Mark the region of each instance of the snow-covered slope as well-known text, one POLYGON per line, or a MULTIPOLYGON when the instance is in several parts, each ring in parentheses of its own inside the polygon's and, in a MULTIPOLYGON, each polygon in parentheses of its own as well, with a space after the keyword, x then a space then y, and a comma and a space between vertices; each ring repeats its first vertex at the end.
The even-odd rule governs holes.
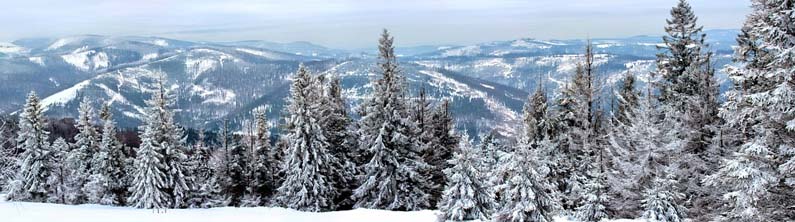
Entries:
POLYGON ((43 103, 51 117, 72 117, 76 115, 76 107, 83 98, 89 98, 97 103, 110 102, 121 126, 129 127, 135 126, 140 123, 143 113, 144 102, 152 91, 156 89, 158 80, 162 77, 168 88, 174 90, 177 101, 176 108, 181 119, 187 121, 182 123, 192 127, 197 127, 211 120, 222 118, 238 106, 247 104, 255 98, 265 95, 271 87, 286 84, 287 77, 300 62, 311 62, 319 65, 324 64, 310 58, 259 49, 253 54, 254 49, 243 51, 239 48, 213 47, 206 46, 187 49, 173 54, 137 64, 115 67, 44 98, 43 103))
MULTIPOLYGON (((245 221, 290 222, 371 222, 375 221, 382 222, 437 222, 436 212, 428 210, 422 211, 405 212, 365 209, 358 209, 347 211, 325 212, 319 213, 303 212, 282 208, 257 207, 251 208, 235 208, 231 207, 204 209, 169 209, 165 211, 157 212, 153 210, 95 205, 65 205, 40 203, 6 202, 4 195, 0 195, 0 214, 4 222, 38 222, 47 221, 70 222, 139 222, 143 221, 150 222, 212 222, 245 221)), ((554 222, 567 222, 568 220, 558 217, 554 222)), ((613 222, 631 222, 635 220, 616 220, 613 222)))

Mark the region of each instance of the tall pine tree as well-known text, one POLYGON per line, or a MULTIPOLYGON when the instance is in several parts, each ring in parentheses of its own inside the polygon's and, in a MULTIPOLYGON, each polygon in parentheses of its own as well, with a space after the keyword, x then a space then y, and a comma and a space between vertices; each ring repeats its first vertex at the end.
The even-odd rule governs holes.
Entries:
POLYGON ((145 120, 141 128, 141 144, 136 153, 134 179, 131 189, 132 195, 127 199, 133 206, 141 208, 172 208, 185 206, 186 194, 188 186, 184 173, 184 165, 187 157, 184 153, 184 139, 182 131, 174 121, 174 115, 171 110, 173 100, 168 92, 163 86, 164 82, 161 78, 158 83, 158 88, 154 90, 151 99, 146 101, 147 105, 145 120))
POLYGON ((444 100, 430 112, 429 118, 425 122, 425 129, 422 137, 427 138, 424 144, 422 144, 422 152, 423 158, 429 165, 427 172, 430 181, 428 181, 430 194, 430 204, 436 204, 440 199, 444 189, 445 184, 447 184, 447 178, 443 172, 446 169, 452 167, 448 161, 453 157, 453 153, 457 145, 459 140, 454 131, 454 120, 452 114, 449 109, 449 101, 444 100))
POLYGON ((337 209, 350 209, 353 204, 351 198, 352 192, 356 187, 355 179, 356 173, 356 165, 353 160, 357 157, 355 138, 352 132, 352 120, 347 114, 345 101, 342 94, 342 88, 340 79, 336 77, 320 78, 324 75, 320 75, 317 83, 319 86, 315 88, 322 90, 317 94, 322 95, 318 109, 319 120, 326 139, 329 143, 329 152, 333 157, 333 162, 330 167, 337 172, 332 173, 331 180, 339 194, 334 201, 337 209))
POLYGON ((715 71, 712 67, 712 53, 708 51, 708 46, 705 42, 706 35, 702 33, 702 27, 697 25, 697 19, 691 6, 685 0, 681 0, 671 11, 671 18, 667 20, 665 28, 667 35, 663 37, 664 45, 657 59, 658 73, 662 78, 659 84, 661 106, 669 106, 671 112, 662 113, 664 119, 677 122, 680 127, 678 138, 683 141, 676 164, 682 169, 675 172, 683 186, 679 186, 692 199, 684 204, 695 214, 702 214, 714 206, 709 206, 714 201, 709 189, 703 186, 702 181, 706 173, 715 170, 715 165, 713 159, 718 158, 710 144, 715 134, 715 126, 717 122, 718 94, 718 86, 714 76, 715 71))
POLYGON ((89 181, 86 186, 85 193, 94 193, 92 202, 108 205, 122 205, 126 202, 127 188, 127 184, 125 180, 126 172, 124 168, 126 163, 126 156, 123 151, 122 146, 116 137, 116 129, 109 104, 104 104, 99 115, 103 124, 103 128, 99 148, 99 152, 93 157, 94 169, 94 173, 89 177, 89 181))
POLYGON ((373 83, 373 96, 362 105, 359 110, 361 117, 359 124, 360 149, 366 152, 368 162, 362 166, 361 185, 354 191, 355 207, 395 210, 414 210, 425 209, 429 207, 429 195, 422 185, 428 180, 421 173, 427 166, 419 154, 419 145, 413 135, 416 135, 414 122, 410 118, 409 108, 405 96, 405 79, 400 72, 397 63, 397 58, 394 52, 393 39, 385 29, 379 41, 379 72, 382 77, 373 83))
POLYGON ((708 183, 728 190, 723 196, 725 201, 724 220, 743 221, 785 221, 795 218, 795 172, 795 109, 795 75, 795 22, 795 2, 786 0, 752 0, 752 13, 748 16, 738 40, 738 46, 735 51, 735 59, 739 65, 726 69, 735 85, 732 90, 726 93, 727 101, 720 110, 720 115, 729 127, 735 129, 734 137, 744 138, 735 144, 729 144, 734 152, 732 156, 721 164, 720 169, 705 179, 708 183))
POLYGON ((89 196, 88 189, 83 189, 88 182, 89 177, 94 171, 93 165, 95 164, 93 156, 99 151, 99 135, 95 128, 94 111, 88 98, 84 98, 80 104, 78 111, 79 116, 77 122, 78 133, 75 137, 75 143, 74 148, 68 153, 67 160, 67 166, 70 171, 67 195, 67 201, 72 204, 93 203, 98 203, 100 198, 95 195, 89 196))
POLYGON ((53 203, 66 204, 66 192, 68 191, 67 182, 69 176, 69 172, 65 163, 66 156, 70 146, 65 139, 60 137, 55 140, 51 146, 50 155, 51 165, 51 173, 48 179, 48 202, 53 203))
POLYGON ((256 109, 254 112, 256 131, 254 137, 254 166, 252 184, 254 191, 260 198, 260 204, 265 205, 269 200, 275 191, 276 187, 274 175, 279 171, 278 165, 274 164, 272 155, 273 151, 270 140, 270 126, 267 119, 266 114, 264 109, 256 109))
POLYGON ((318 98, 316 85, 305 67, 301 65, 294 76, 287 108, 288 117, 286 138, 289 143, 285 157, 284 172, 284 181, 277 190, 277 195, 274 200, 277 205, 304 211, 325 211, 333 209, 335 200, 338 194, 333 185, 334 172, 338 169, 332 169, 331 165, 337 160, 329 152, 329 144, 321 127, 318 114, 318 98))
POLYGON ((45 121, 42 108, 39 100, 35 92, 31 92, 28 96, 25 105, 19 118, 19 130, 17 138, 18 148, 22 150, 18 160, 19 168, 14 179, 10 182, 7 197, 10 200, 20 201, 43 202, 47 201, 47 193, 48 191, 47 180, 50 175, 50 171, 49 160, 50 150, 48 142, 48 133, 45 129, 45 121))
POLYGON ((558 190, 563 196, 562 205, 565 210, 573 210, 582 205, 585 198, 586 189, 585 185, 591 177, 591 171, 598 163, 591 158, 595 152, 601 148, 597 142, 597 138, 599 126, 598 121, 597 87, 593 71, 594 67, 594 54, 590 43, 586 46, 585 61, 577 65, 575 74, 562 90, 558 100, 557 135, 554 141, 557 148, 549 155, 557 165, 549 176, 558 185, 558 190))

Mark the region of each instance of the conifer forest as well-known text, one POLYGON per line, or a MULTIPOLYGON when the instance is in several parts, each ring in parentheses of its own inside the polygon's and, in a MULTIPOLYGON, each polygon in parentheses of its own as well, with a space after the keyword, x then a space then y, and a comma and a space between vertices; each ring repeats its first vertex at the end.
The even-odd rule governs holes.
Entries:
MULTIPOLYGON (((87 71, 99 67, 98 54, 110 59, 95 76, 57 93, 14 82, 9 70, 0 72, 0 93, 26 90, 0 100, 0 136, 0 204, 23 203, 139 209, 155 215, 215 208, 284 208, 292 211, 329 213, 373 209, 376 215, 389 212, 427 212, 436 221, 642 221, 665 222, 706 221, 795 221, 795 0, 752 0, 740 29, 730 36, 732 46, 714 45, 689 0, 669 1, 662 37, 654 37, 646 70, 611 64, 618 56, 608 53, 601 39, 585 39, 577 46, 568 45, 570 65, 559 79, 540 69, 514 69, 523 80, 486 82, 459 74, 471 57, 457 56, 424 70, 422 65, 443 57, 414 60, 396 44, 402 36, 392 29, 370 34, 374 55, 335 63, 336 55, 311 55, 257 51, 241 46, 205 44, 158 54, 150 60, 112 65, 126 57, 110 53, 138 45, 113 37, 111 47, 85 48, 87 71), (244 62, 254 64, 261 54, 286 58, 277 62, 261 61, 249 69, 237 67, 244 62), (247 77, 268 68, 285 75, 268 79, 247 77), (189 72, 168 65, 183 58, 196 64, 189 72), (352 80, 350 65, 359 63, 366 76, 352 80), (219 60, 190 60, 201 53, 231 57, 219 60), (494 95, 519 96, 513 104, 494 95), (189 75, 209 63, 202 77, 189 75), (227 92, 207 87, 234 84, 227 92), (186 89, 185 80, 202 88, 186 89), (518 111, 511 119, 511 107, 518 111)), ((0 70, 20 68, 14 61, 24 60, 24 64, 52 64, 47 51, 30 48, 27 54, 0 58, 0 70)), ((265 212, 250 221, 271 221, 265 212)), ((69 63, 70 54, 64 54, 61 65, 69 63)), ((174 40, 164 45, 190 44, 174 40)))

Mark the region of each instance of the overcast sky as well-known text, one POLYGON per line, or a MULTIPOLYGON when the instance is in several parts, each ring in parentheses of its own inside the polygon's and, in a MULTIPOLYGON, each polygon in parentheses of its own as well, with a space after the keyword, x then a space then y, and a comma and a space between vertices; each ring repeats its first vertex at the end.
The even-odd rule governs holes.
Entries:
MULTIPOLYGON (((646 34, 661 34, 665 20, 677 0, 324 0, 259 0, 127 0, 123 1, 105 0, 10 0, 2 4, 3 11, 0 15, 0 41, 8 41, 28 37, 53 37, 83 34, 156 36, 199 41, 267 40, 281 42, 306 41, 337 48, 361 48, 375 46, 380 29, 387 28, 395 35, 398 46, 412 46, 428 44, 464 44, 529 37, 544 39, 566 39, 592 37, 619 37, 646 34)), ((749 0, 690 0, 702 24, 707 29, 738 29, 749 10, 749 0)))

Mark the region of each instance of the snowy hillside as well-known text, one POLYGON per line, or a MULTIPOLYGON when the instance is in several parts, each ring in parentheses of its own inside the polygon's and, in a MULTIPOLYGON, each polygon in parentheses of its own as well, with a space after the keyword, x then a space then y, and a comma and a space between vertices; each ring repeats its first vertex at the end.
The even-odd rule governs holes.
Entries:
MULTIPOLYGON (((48 221, 71 222, 105 222, 109 221, 120 222, 138 222, 142 221, 153 222, 168 222, 179 221, 202 222, 251 221, 284 222, 315 222, 319 221, 330 222, 433 222, 437 221, 436 212, 428 210, 423 211, 409 212, 363 209, 344 211, 317 213, 311 212, 303 212, 282 208, 255 207, 249 208, 237 208, 231 207, 204 209, 169 209, 165 212, 157 213, 153 210, 95 205, 69 205, 38 203, 14 202, 5 202, 5 195, 0 195, 0 214, 5 222, 35 222, 48 221)), ((567 222, 568 220, 558 217, 555 222, 567 222)), ((636 220, 610 220, 616 222, 631 222, 636 220)))
MULTIPOLYGON (((114 103, 113 110, 123 127, 132 127, 140 123, 144 99, 160 74, 165 74, 166 83, 177 92, 177 118, 183 124, 193 127, 217 125, 218 120, 228 117, 235 123, 249 117, 253 107, 270 106, 269 118, 278 118, 291 76, 302 61, 315 72, 341 77, 350 108, 359 103, 369 91, 375 62, 369 51, 361 54, 351 51, 332 49, 306 42, 280 43, 261 41, 246 41, 217 43, 193 42, 154 37, 81 35, 52 39, 24 39, 3 45, 13 56, 0 59, 0 75, 8 84, 0 90, 0 113, 14 113, 21 107, 25 94, 32 90, 42 96, 48 115, 55 117, 76 117, 77 104, 84 97, 114 103)), ((452 111, 462 128, 479 131, 498 129, 504 134, 511 134, 519 112, 528 92, 533 91, 541 82, 551 94, 571 76, 586 42, 582 40, 556 40, 518 39, 465 46, 429 46, 398 48, 401 63, 410 83, 412 93, 424 88, 436 99, 446 98, 454 101, 452 111)), ((593 40, 596 52, 596 72, 608 88, 628 72, 638 76, 641 83, 645 82, 649 71, 653 68, 660 37, 640 36, 636 37, 593 40)), ((720 55, 729 54, 733 31, 709 31, 717 36, 711 42, 720 55)), ((728 57, 719 55, 718 66, 727 63, 728 57)))

